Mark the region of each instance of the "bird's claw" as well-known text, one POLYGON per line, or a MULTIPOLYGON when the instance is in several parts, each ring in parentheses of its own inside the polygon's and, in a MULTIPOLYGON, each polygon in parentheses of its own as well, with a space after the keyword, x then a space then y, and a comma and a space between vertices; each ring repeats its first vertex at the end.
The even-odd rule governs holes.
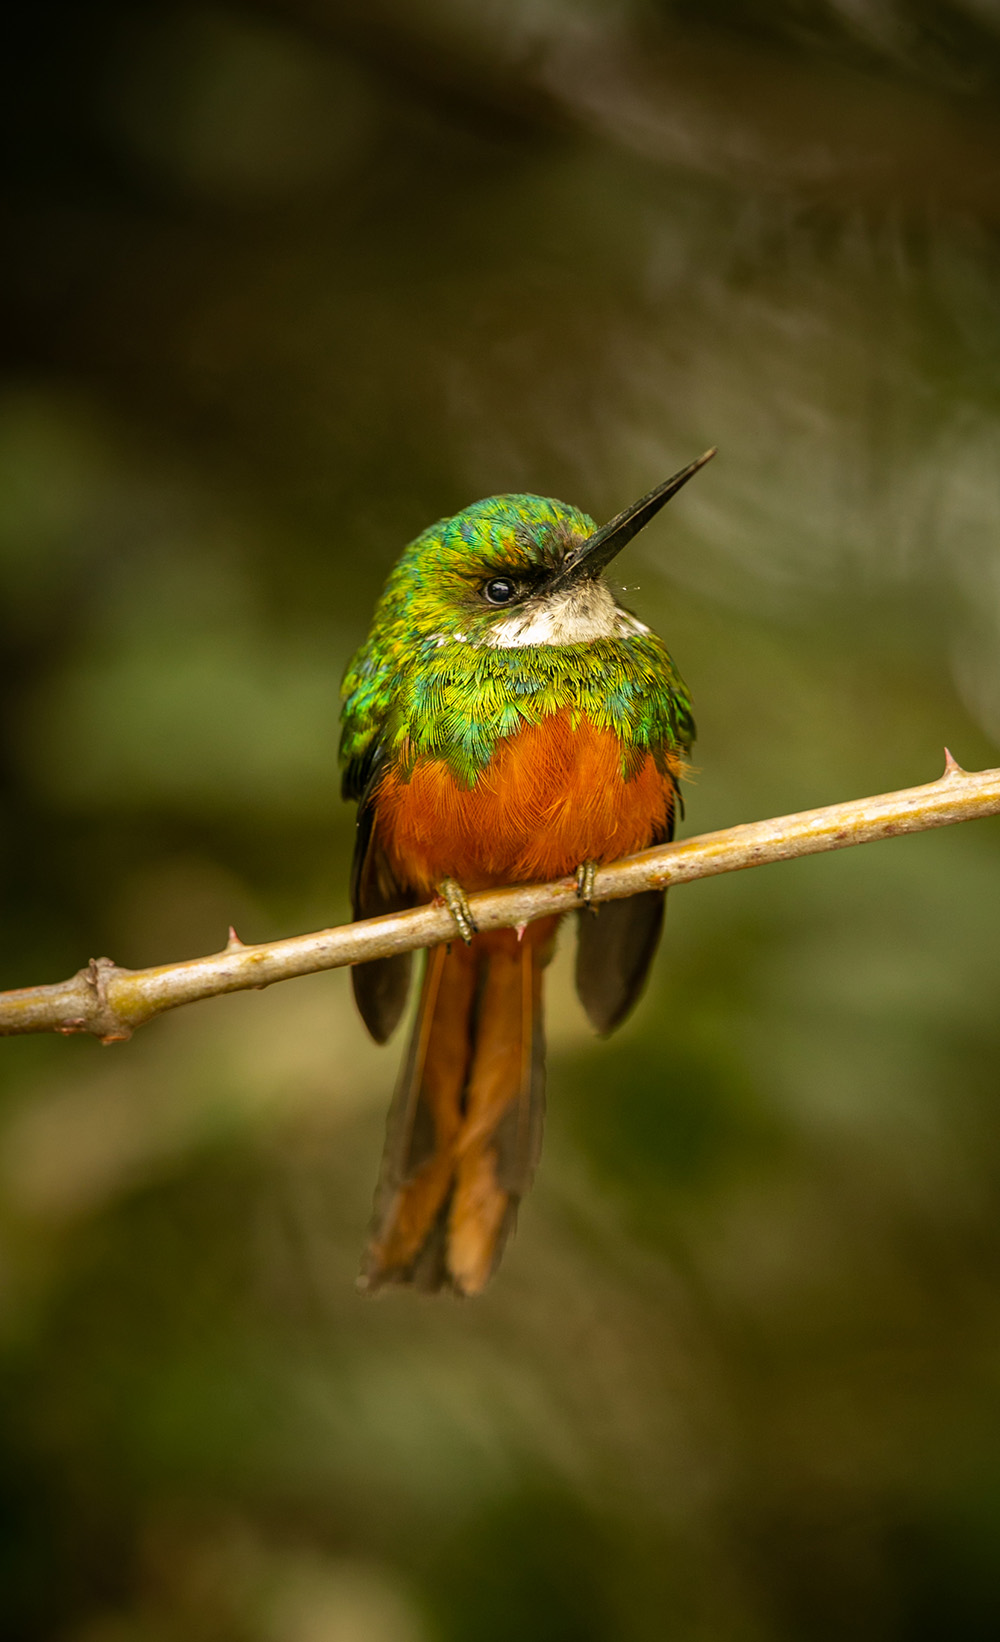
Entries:
POLYGON ((588 860, 583 862, 578 866, 576 874, 576 889, 578 898, 590 911, 594 911, 592 901, 595 885, 597 866, 597 862, 593 860, 588 860))
POLYGON ((471 944, 472 938, 477 932, 477 925, 471 911, 467 897, 461 886, 454 879, 444 879, 438 886, 438 894, 451 914, 459 934, 466 944, 471 944))

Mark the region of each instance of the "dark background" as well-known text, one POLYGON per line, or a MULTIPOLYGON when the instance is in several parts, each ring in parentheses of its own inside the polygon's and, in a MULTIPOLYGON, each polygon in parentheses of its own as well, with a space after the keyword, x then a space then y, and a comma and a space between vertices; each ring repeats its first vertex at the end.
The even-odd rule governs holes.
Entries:
MULTIPOLYGON (((606 517, 715 442, 721 455, 619 564, 628 602, 665 634, 692 689, 700 728, 687 833, 936 778, 946 742, 969 768, 1000 763, 1000 5, 965 3, 487 0, 88 5, 36 2, 8 10, 1 54, 4 386, 0 398, 4 985, 61 979, 95 954, 138 966, 218 949, 230 922, 250 941, 342 921, 352 822, 336 783, 337 683, 393 557, 424 524, 488 492, 531 488, 606 517)), ((703 883, 675 892, 654 984, 634 1021, 607 1045, 592 1042, 570 991, 566 951, 551 980, 550 1122, 540 1176, 498 1279, 482 1301, 361 1300, 353 1289, 397 1054, 367 1044, 339 973, 178 1011, 113 1050, 80 1039, 9 1040, 0 1054, 0 1629, 17 1642, 660 1642, 993 1639, 1000 1628, 1000 835, 993 821, 703 883)))

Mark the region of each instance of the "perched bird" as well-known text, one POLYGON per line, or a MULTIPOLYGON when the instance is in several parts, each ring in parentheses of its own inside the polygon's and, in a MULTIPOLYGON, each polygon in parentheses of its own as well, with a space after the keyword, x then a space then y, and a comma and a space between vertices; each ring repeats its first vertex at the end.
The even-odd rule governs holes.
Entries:
MULTIPOLYGON (((558 918, 541 919, 523 929, 476 933, 465 892, 575 874, 582 903, 588 902, 595 866, 672 838, 682 760, 695 736, 688 695, 661 640, 617 601, 602 575, 614 557, 712 455, 713 449, 598 530, 589 516, 556 500, 525 494, 491 496, 432 526, 406 548, 387 581, 367 640, 350 663, 343 683, 343 792, 359 803, 351 891, 355 917, 370 917, 440 896, 451 909, 460 939, 427 952, 418 1011, 392 1105, 374 1221, 362 1272, 363 1287, 395 1282, 475 1294, 488 1282, 538 1160, 544 1101, 542 973, 553 952, 558 918)), ((664 894, 649 892, 584 910, 579 921, 576 985, 589 1019, 602 1035, 624 1020, 641 990, 663 925, 664 894)), ((400 1020, 409 987, 410 956, 372 960, 353 969, 354 997, 372 1037, 384 1043, 400 1020)))

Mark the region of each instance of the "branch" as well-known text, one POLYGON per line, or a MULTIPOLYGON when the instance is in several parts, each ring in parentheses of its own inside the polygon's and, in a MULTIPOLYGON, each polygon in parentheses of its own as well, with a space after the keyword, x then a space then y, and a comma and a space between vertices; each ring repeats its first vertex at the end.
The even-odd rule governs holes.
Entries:
MULTIPOLYGON (((456 937, 451 914, 443 905, 430 904, 408 911, 275 942, 245 946, 231 929, 227 947, 219 954, 142 970, 122 969, 107 958, 94 959, 67 982, 0 993, 0 1035, 40 1032, 91 1033, 107 1043, 128 1039, 135 1028, 163 1011, 218 994, 267 986, 280 980, 440 944, 456 937)), ((598 870, 592 899, 601 902, 745 868, 833 850, 1000 813, 1000 768, 968 774, 947 754, 945 773, 936 783, 728 829, 646 851, 598 870)), ((470 904, 480 930, 514 927, 580 906, 573 878, 549 883, 517 886, 470 896, 470 904)))

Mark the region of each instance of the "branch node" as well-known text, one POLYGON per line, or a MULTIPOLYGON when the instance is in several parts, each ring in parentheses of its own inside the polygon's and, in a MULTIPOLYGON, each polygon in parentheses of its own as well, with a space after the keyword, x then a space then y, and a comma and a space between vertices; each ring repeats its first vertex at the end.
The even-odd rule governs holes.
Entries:
POLYGON ((99 1037, 102 1044, 125 1041, 132 1036, 132 1027, 120 1017, 109 999, 107 989, 108 981, 119 972, 118 967, 110 958, 102 957, 90 960, 86 969, 79 972, 81 979, 94 991, 96 1006, 91 1015, 79 1029, 89 1030, 99 1037))

